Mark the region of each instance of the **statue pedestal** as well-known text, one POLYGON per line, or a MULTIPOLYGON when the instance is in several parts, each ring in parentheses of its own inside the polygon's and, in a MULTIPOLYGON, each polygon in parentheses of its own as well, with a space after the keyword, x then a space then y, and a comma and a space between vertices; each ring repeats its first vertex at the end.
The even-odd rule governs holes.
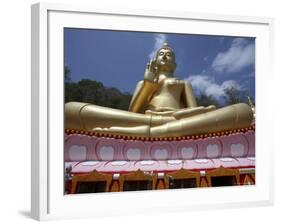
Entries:
MULTIPOLYGON (((255 184, 255 130, 254 125, 246 129, 240 130, 236 130, 229 132, 215 133, 207 135, 195 136, 188 136, 179 138, 151 139, 129 139, 125 136, 99 136, 89 133, 67 130, 65 136, 65 146, 64 150, 65 160, 65 167, 70 171, 68 176, 73 179, 90 177, 93 173, 112 176, 112 181, 109 191, 120 191, 120 176, 125 175, 135 175, 135 173, 144 172, 145 175, 153 175, 157 174, 157 183, 154 189, 160 189, 169 188, 166 182, 167 176, 177 173, 184 173, 189 172, 194 173, 199 177, 197 187, 207 187, 212 186, 212 174, 215 178, 217 175, 229 178, 234 174, 236 177, 236 182, 230 183, 236 185, 255 184)), ((67 192, 73 191, 72 187, 72 182, 68 178, 67 192)), ((224 178, 222 184, 228 183, 224 178)))
POLYGON ((228 168, 242 168, 255 166, 255 135, 254 126, 248 129, 232 131, 232 133, 216 133, 211 136, 195 136, 183 137, 179 139, 154 140, 126 139, 126 137, 115 138, 106 136, 100 137, 94 135, 74 133, 68 132, 65 136, 65 147, 64 152, 66 165, 72 165, 72 173, 86 173, 94 170, 113 173, 134 171, 138 169, 158 172, 162 171, 177 170, 182 168, 192 170, 198 170, 213 169, 222 166, 228 168))

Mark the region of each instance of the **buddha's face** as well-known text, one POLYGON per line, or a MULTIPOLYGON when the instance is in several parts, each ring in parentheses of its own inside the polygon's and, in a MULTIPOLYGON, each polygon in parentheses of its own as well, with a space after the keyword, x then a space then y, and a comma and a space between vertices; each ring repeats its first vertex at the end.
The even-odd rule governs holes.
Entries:
POLYGON ((159 70, 162 71, 166 71, 173 72, 175 69, 176 65, 175 60, 175 56, 173 52, 169 49, 167 48, 163 48, 159 50, 156 57, 156 64, 159 70))

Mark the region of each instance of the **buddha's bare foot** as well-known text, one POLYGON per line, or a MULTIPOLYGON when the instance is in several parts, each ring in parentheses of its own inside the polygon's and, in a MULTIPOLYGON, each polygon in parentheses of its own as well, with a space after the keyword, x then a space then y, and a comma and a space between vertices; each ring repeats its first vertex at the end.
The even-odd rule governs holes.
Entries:
POLYGON ((106 133, 110 130, 107 128, 103 128, 97 127, 93 129, 92 130, 92 131, 100 133, 106 133))
POLYGON ((118 134, 131 136, 135 136, 148 137, 150 134, 150 126, 146 125, 142 126, 132 127, 110 127, 108 130, 108 132, 118 134))
POLYGON ((210 111, 217 109, 216 108, 216 106, 212 105, 205 107, 205 110, 210 111))
POLYGON ((189 108, 182 109, 173 113, 173 115, 177 120, 193 116, 204 113, 215 110, 217 108, 213 105, 211 105, 207 107, 199 106, 201 107, 189 108))
POLYGON ((142 126, 132 127, 118 127, 100 128, 98 127, 93 129, 93 131, 100 133, 107 133, 121 135, 131 136, 148 137, 150 134, 150 126, 146 125, 142 126))

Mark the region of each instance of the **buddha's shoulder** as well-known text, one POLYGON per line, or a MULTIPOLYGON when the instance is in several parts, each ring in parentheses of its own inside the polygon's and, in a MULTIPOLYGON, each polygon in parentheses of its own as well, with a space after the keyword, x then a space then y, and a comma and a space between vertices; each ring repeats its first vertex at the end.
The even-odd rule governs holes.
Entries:
POLYGON ((137 92, 142 88, 144 81, 142 80, 143 81, 138 81, 135 88, 135 94, 137 92))
POLYGON ((144 80, 141 80, 137 82, 137 85, 142 85, 144 82, 144 80))

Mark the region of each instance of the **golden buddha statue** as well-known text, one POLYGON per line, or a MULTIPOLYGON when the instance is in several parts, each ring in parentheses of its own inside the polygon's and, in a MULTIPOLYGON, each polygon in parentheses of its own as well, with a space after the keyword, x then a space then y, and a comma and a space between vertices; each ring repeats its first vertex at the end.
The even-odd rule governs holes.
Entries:
POLYGON ((197 106, 196 100, 194 96, 191 84, 184 80, 178 80, 173 76, 176 66, 175 55, 172 49, 166 43, 157 52, 155 60, 151 60, 147 65, 144 75, 144 80, 138 83, 130 103, 129 111, 115 109, 98 106, 86 103, 74 102, 65 103, 65 129, 75 129, 87 131, 92 131, 129 136, 150 137, 170 137, 199 134, 230 130, 249 127, 253 120, 253 112, 250 106, 244 103, 236 104, 217 109, 212 105, 207 107, 197 106))

